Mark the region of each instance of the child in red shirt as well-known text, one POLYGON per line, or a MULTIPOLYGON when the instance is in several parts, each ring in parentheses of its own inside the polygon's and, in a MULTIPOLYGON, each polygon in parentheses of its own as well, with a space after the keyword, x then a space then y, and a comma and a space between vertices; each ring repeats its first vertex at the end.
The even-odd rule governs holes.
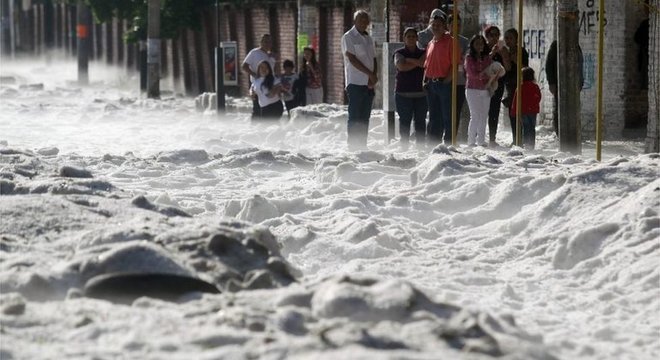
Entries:
MULTIPOLYGON (((533 69, 529 67, 522 68, 522 82, 521 87, 522 97, 521 104, 523 141, 525 148, 534 149, 535 145, 535 130, 537 114, 540 112, 540 108, 541 94, 539 86, 535 82, 535 74, 533 69)), ((514 94, 510 114, 513 118, 516 116, 516 105, 517 90, 514 94)))

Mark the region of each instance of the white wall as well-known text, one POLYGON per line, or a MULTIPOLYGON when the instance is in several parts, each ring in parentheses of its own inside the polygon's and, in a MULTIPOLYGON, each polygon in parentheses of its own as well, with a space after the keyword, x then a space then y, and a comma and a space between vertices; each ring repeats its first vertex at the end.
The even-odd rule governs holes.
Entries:
MULTIPOLYGON (((604 91, 604 135, 606 139, 621 139, 626 121, 633 125, 641 116, 647 117, 647 91, 640 88, 640 76, 637 69, 637 46, 633 39, 635 30, 644 17, 643 6, 636 0, 628 1, 606 1, 605 54, 603 87, 604 91)), ((535 70, 539 84, 543 90, 542 113, 539 118, 549 125, 552 114, 552 96, 549 92, 545 78, 545 56, 555 36, 556 28, 556 0, 523 0, 523 42, 530 55, 530 66, 535 70)), ((598 18, 599 13, 597 0, 578 0, 580 32, 580 45, 584 53, 585 86, 581 94, 582 110, 581 114, 583 139, 595 139, 596 76, 597 72, 598 18)), ((482 29, 488 25, 497 25, 503 31, 512 27, 517 27, 517 13, 518 3, 514 0, 483 0, 480 4, 479 22, 482 29)))

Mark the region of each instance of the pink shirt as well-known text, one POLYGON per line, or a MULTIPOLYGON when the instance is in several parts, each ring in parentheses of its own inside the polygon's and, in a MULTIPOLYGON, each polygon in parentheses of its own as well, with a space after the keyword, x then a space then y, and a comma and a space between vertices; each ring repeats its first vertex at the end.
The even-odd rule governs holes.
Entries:
POLYGON ((472 57, 471 55, 466 56, 464 65, 466 76, 466 88, 471 89, 485 90, 489 77, 485 74, 483 74, 484 70, 491 64, 493 60, 488 56, 487 56, 482 59, 477 59, 472 57))

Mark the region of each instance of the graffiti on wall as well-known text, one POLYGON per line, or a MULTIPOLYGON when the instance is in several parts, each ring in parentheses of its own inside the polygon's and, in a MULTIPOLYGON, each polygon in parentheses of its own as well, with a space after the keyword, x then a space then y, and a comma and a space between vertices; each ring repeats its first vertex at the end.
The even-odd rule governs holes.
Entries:
POLYGON ((523 46, 529 51, 529 60, 540 59, 545 59, 546 35, 546 31, 541 29, 525 29, 523 32, 523 46))
POLYGON ((490 25, 499 24, 502 18, 500 7, 497 5, 491 5, 483 8, 483 16, 481 20, 482 28, 484 28, 490 25))
POLYGON ((460 16, 462 24, 464 29, 469 29, 473 28, 477 29, 478 25, 478 20, 479 16, 478 11, 478 1, 474 0, 466 0, 460 3, 461 8, 459 8, 460 16))
MULTIPOLYGON (((586 10, 581 12, 579 24, 579 28, 581 33, 585 35, 589 35, 593 32, 596 32, 598 28, 598 22, 600 18, 600 9, 595 9, 595 0, 586 0, 586 10)), ((604 18, 604 24, 607 25, 607 18, 604 18)))
POLYGON ((584 53, 584 62, 583 66, 584 76, 584 81, 583 90, 587 90, 593 88, 595 84, 596 55, 593 53, 584 53))

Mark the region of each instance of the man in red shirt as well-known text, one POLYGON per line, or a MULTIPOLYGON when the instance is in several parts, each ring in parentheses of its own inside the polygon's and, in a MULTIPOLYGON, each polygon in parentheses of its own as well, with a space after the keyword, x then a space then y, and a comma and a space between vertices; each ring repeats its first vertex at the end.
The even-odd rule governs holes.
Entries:
POLYGON ((425 85, 429 110, 429 121, 427 131, 429 142, 434 145, 442 142, 443 137, 446 144, 451 144, 452 140, 451 109, 451 104, 452 58, 452 38, 447 30, 446 19, 444 15, 437 15, 431 21, 431 26, 434 36, 433 40, 430 41, 426 50, 425 71, 425 85))

